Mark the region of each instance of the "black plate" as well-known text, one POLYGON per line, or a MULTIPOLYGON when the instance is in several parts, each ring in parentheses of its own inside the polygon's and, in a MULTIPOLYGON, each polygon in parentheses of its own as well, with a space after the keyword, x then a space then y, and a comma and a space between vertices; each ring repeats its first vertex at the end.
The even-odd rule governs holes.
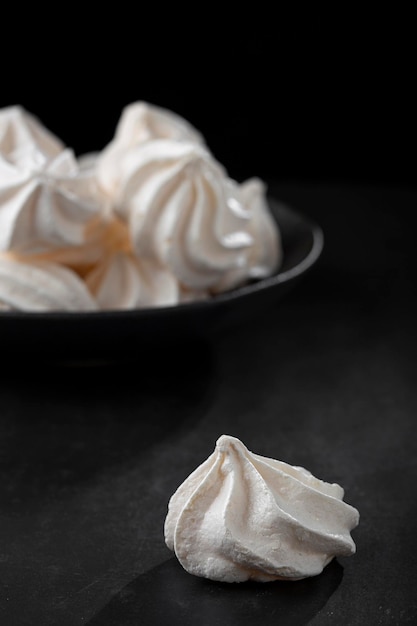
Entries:
POLYGON ((156 345, 171 340, 187 340, 198 337, 206 339, 225 326, 248 315, 271 300, 284 295, 312 267, 319 257, 323 246, 323 235, 320 227, 311 220, 270 197, 269 201, 272 212, 280 227, 284 253, 283 263, 278 273, 266 279, 260 280, 221 294, 207 301, 189 303, 171 307, 122 311, 88 312, 73 313, 65 312, 32 313, 24 312, 0 312, 0 336, 3 356, 33 360, 51 358, 64 361, 81 360, 98 361, 119 358, 136 358, 144 345, 156 345))

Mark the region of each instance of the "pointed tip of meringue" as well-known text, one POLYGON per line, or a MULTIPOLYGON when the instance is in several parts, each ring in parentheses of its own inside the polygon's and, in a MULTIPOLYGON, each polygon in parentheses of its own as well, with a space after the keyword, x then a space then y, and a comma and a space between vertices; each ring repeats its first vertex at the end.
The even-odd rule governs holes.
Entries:
POLYGON ((229 451, 231 447, 237 448, 236 447, 245 448, 244 444, 237 438, 227 434, 223 434, 217 439, 216 444, 216 450, 225 453, 229 451))

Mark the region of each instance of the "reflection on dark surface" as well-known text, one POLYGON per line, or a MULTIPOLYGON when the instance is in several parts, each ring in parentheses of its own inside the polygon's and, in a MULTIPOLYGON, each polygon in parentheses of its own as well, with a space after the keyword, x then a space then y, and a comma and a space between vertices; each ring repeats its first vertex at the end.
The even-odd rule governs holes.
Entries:
POLYGON ((125 626, 170 624, 170 626, 221 625, 251 625, 261 623, 265 626, 301 626, 306 624, 320 612, 339 585, 343 576, 343 568, 337 561, 333 561, 320 576, 295 582, 251 583, 231 584, 215 582, 193 576, 184 571, 177 560, 173 558, 139 577, 127 586, 94 618, 88 623, 92 626, 113 626, 117 624, 125 626))

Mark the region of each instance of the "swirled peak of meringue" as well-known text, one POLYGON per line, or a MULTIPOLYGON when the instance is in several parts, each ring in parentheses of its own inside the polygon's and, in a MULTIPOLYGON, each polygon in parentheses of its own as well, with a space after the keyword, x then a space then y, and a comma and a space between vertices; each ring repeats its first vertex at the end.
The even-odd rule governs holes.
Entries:
POLYGON ((47 157, 52 158, 56 157, 65 147, 60 140, 41 124, 39 120, 33 115, 20 106, 10 106, 0 110, 0 156, 14 163, 18 163, 21 158, 25 158, 25 154, 35 151, 40 152, 47 157))
POLYGON ((232 195, 225 171, 203 147, 195 144, 165 140, 153 140, 130 152, 125 158, 117 205, 119 214, 128 222, 134 248, 138 257, 155 259, 167 267, 186 288, 201 289, 215 288, 226 272, 244 267, 247 263, 248 251, 254 241, 248 231, 250 215, 238 198, 232 195))
POLYGON ((114 138, 102 152, 99 156, 98 161, 97 174, 102 187, 111 195, 117 191, 118 182, 122 173, 124 155, 139 145, 155 139, 167 139, 175 141, 184 141, 204 145, 204 138, 187 120, 169 110, 139 100, 127 106, 123 109, 114 138))
POLYGON ((6 255, 0 255, 0 308, 4 310, 37 312, 52 311, 93 311, 98 309, 97 304, 84 283, 74 272, 60 265, 48 262, 29 262, 6 255))
POLYGON ((15 250, 27 253, 54 246, 79 245, 85 243, 88 228, 93 220, 99 220, 103 205, 94 179, 90 173, 80 173, 76 160, 71 150, 67 149, 51 157, 35 146, 31 145, 26 149, 19 152, 19 157, 11 161, 0 157, 0 251, 15 250))
POLYGON ((131 147, 137 144, 154 139, 168 139, 204 144, 204 140, 201 134, 187 120, 175 113, 167 109, 153 105, 143 101, 138 101, 127 106, 123 109, 122 114, 115 133, 115 139, 127 147, 131 147))
POLYGON ((316 478, 303 468, 251 453, 239 439, 224 434, 218 439, 214 453, 185 480, 170 499, 164 528, 166 544, 174 551, 182 566, 191 574, 225 582, 239 582, 250 580, 265 582, 280 579, 296 580, 319 574, 335 556, 351 556, 356 549, 350 533, 359 523, 359 514, 356 509, 343 501, 344 491, 338 484, 331 484, 316 478))

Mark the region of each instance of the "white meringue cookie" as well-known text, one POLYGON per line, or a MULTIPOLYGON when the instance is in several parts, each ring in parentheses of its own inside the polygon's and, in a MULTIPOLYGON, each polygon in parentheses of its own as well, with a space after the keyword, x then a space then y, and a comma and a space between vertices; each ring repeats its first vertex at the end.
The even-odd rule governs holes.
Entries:
POLYGON ((256 279, 264 278, 275 272, 282 262, 282 245, 280 233, 276 222, 272 215, 266 199, 267 186, 263 181, 258 178, 251 178, 239 186, 238 197, 242 204, 250 212, 250 221, 248 229, 253 239, 254 243, 249 252, 248 269, 248 277, 256 279))
MULTIPOLYGON (((230 179, 224 169, 206 149, 203 136, 187 121, 171 111, 142 102, 135 102, 124 109, 113 140, 102 153, 78 159, 32 115, 19 106, 0 109, 0 253, 8 253, 9 266, 3 267, 3 281, 7 267, 12 271, 11 258, 53 274, 57 265, 69 268, 87 281, 101 308, 136 308, 193 302, 241 284, 248 279, 264 277, 276 270, 281 258, 279 231, 268 209, 264 184, 256 178, 241 185, 230 179)), ((17 279, 25 271, 19 266, 17 279)), ((10 307, 5 300, 0 308, 10 307)))
POLYGON ((327 483, 316 478, 307 470, 251 453, 237 438, 223 435, 218 440, 213 454, 187 478, 170 499, 164 530, 166 543, 176 554, 182 566, 189 572, 195 575, 226 582, 241 582, 249 579, 264 582, 280 579, 296 580, 319 574, 334 557, 352 555, 356 549, 349 532, 359 523, 359 514, 356 509, 343 501, 344 491, 339 485, 327 483))
POLYGON ((46 157, 53 159, 65 148, 60 140, 42 125, 38 119, 20 106, 12 106, 0 109, 0 156, 15 164, 26 154, 35 151, 42 153, 46 157))
POLYGON ((43 262, 35 262, 27 263, 20 259, 0 254, 0 301, 2 309, 17 311, 94 311, 98 308, 94 299, 83 282, 75 273, 68 269, 53 263, 43 262))
POLYGON ((29 253, 54 247, 83 245, 86 241, 87 227, 91 233, 91 224, 93 220, 99 221, 106 202, 99 190, 92 172, 80 172, 77 162, 71 150, 65 150, 61 141, 40 124, 38 119, 19 106, 0 109, 0 251, 16 250, 20 253, 29 253))
POLYGON ((88 228, 93 220, 99 220, 103 205, 93 178, 88 174, 80 174, 72 151, 64 150, 52 159, 47 158, 43 152, 33 149, 21 153, 17 162, 13 163, 0 157, 0 251, 12 250, 28 253, 39 250, 70 245, 80 245, 86 242, 88 228))
POLYGON ((238 199, 231 195, 228 180, 223 169, 202 146, 189 143, 166 140, 153 140, 126 154, 116 205, 118 212, 128 223, 135 252, 140 258, 153 259, 167 267, 186 288, 204 290, 216 286, 227 271, 246 267, 248 251, 253 241, 247 230, 250 216, 238 199))
MULTIPOLYGON (((260 179, 252 179, 241 185, 230 179, 222 166, 216 161, 205 147, 203 137, 183 119, 169 111, 139 101, 124 109, 114 139, 96 160, 96 171, 101 188, 114 202, 119 213, 128 224, 137 256, 153 259, 167 266, 187 292, 198 291, 216 293, 230 289, 250 279, 264 278, 277 270, 281 262, 282 250, 279 230, 266 202, 266 186, 260 179)), ((88 159, 90 167, 94 160, 88 159)))
POLYGON ((101 309, 126 309, 168 306, 178 304, 180 296, 179 285, 175 278, 168 272, 154 263, 147 261, 141 261, 135 257, 133 253, 119 251, 112 254, 96 267, 86 278, 86 282, 90 290, 94 295, 101 309))
POLYGON ((116 252, 131 251, 131 246, 129 234, 126 225, 110 213, 103 211, 102 215, 88 224, 85 237, 85 243, 78 245, 70 245, 59 247, 50 247, 34 253, 22 255, 28 263, 41 261, 56 263, 68 267, 84 278, 97 266, 101 264, 116 252))
POLYGON ((247 253, 246 264, 240 268, 226 272, 213 291, 220 292, 227 290, 250 279, 260 279, 268 277, 278 270, 282 262, 283 254, 281 236, 277 223, 273 217, 268 204, 266 196, 267 188, 265 183, 258 178, 252 178, 239 185, 234 181, 229 181, 232 196, 236 197, 248 213, 249 219, 247 226, 247 230, 253 242, 247 253))
POLYGON ((185 141, 204 145, 204 139, 200 132, 190 124, 187 120, 175 113, 167 109, 153 105, 143 101, 139 101, 130 104, 123 109, 115 134, 115 141, 127 147, 132 147, 139 143, 155 139, 169 139, 179 141, 185 141))
MULTIPOLYGON (((142 101, 138 101, 126 106, 123 111, 116 129, 115 137, 99 155, 97 175, 103 188, 111 195, 117 192, 117 187, 123 167, 123 158, 128 151, 139 145, 155 139, 168 139, 176 141, 184 141, 204 145, 204 138, 188 121, 171 111, 142 101)), ((90 158, 89 163, 93 163, 90 158)))

